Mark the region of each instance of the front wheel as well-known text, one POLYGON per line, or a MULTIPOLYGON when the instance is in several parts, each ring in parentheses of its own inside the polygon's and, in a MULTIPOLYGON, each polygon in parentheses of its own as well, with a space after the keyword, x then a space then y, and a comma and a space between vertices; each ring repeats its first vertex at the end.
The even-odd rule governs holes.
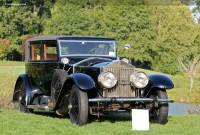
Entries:
MULTIPOLYGON (((155 123, 161 124, 165 124, 167 123, 168 113, 168 103, 157 102, 153 102, 155 103, 150 104, 150 113, 149 111, 150 117, 150 122, 155 123)), ((159 98, 166 99, 168 98, 167 93, 165 89, 158 89, 154 91, 150 96, 152 98, 159 98)))
POLYGON ((69 107, 68 105, 69 111, 69 115, 71 122, 72 123, 76 124, 80 126, 87 124, 88 116, 88 98, 87 93, 82 91, 77 88, 78 87, 74 85, 72 88, 69 99, 69 107))

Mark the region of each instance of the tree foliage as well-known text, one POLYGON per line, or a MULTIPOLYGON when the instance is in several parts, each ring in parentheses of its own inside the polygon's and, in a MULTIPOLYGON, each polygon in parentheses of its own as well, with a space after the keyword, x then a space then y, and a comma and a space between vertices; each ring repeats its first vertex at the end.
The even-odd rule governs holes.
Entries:
MULTIPOLYGON (((200 56, 196 56, 198 57, 193 57, 188 60, 188 58, 184 59, 180 57, 178 58, 179 66, 180 69, 183 70, 184 74, 185 72, 187 76, 190 80, 190 92, 192 91, 195 79, 199 78, 200 68, 200 56)), ((190 57, 192 56, 187 56, 190 57)))
POLYGON ((156 47, 157 47, 156 51, 156 55, 153 56, 152 66, 154 70, 161 71, 167 73, 175 74, 179 71, 176 67, 177 63, 177 54, 181 53, 182 51, 186 51, 182 48, 186 48, 191 47, 196 35, 198 34, 198 30, 199 28, 195 26, 193 22, 193 18, 191 16, 191 11, 184 5, 183 5, 179 2, 172 2, 171 4, 167 6, 163 5, 154 7, 153 5, 152 10, 152 21, 154 25, 154 30, 156 34, 156 47))
POLYGON ((10 46, 10 42, 8 40, 4 39, 0 39, 0 60, 6 59, 5 58, 8 52, 10 46))
POLYGON ((149 14, 149 10, 147 6, 141 4, 142 2, 137 4, 133 1, 125 1, 128 3, 119 4, 121 3, 110 3, 106 1, 96 2, 92 2, 84 4, 84 2, 78 6, 73 3, 62 3, 63 7, 59 6, 61 2, 57 2, 52 10, 52 16, 51 20, 48 20, 45 28, 44 35, 82 35, 103 36, 116 38, 118 42, 119 46, 119 53, 120 57, 128 57, 135 60, 145 61, 149 61, 151 58, 148 52, 150 47, 152 43, 151 39, 155 38, 155 34, 151 30, 149 14), (132 48, 128 53, 124 53, 123 45, 128 42, 132 43, 131 44, 132 48), (140 51, 134 51, 138 49, 140 51))
POLYGON ((24 40, 31 35, 63 35, 96 36, 101 36, 115 38, 118 44, 118 53, 119 57, 126 57, 132 60, 133 64, 139 64, 157 71, 173 74, 177 74, 180 70, 176 68, 178 64, 177 58, 193 52, 188 51, 188 48, 196 49, 194 41, 199 33, 200 29, 199 25, 195 25, 191 16, 192 12, 183 3, 189 3, 189 0, 183 0, 179 1, 175 0, 161 0, 157 1, 147 0, 98 0, 51 0, 47 1, 41 0, 8 0, 12 3, 26 3, 26 6, 2 6, 0 9, 0 39, 9 41, 9 53, 16 50, 23 55, 22 49, 24 40), (125 50, 123 46, 127 43, 131 45, 130 50, 125 50))
MULTIPOLYGON (((192 91, 194 83, 195 80, 199 78, 200 72, 200 35, 197 35, 192 44, 192 46, 190 46, 190 51, 185 51, 181 54, 178 57, 178 62, 179 66, 178 64, 179 69, 183 71, 187 76, 190 80, 190 92, 192 91)), ((185 46, 185 50, 187 49, 185 46)))

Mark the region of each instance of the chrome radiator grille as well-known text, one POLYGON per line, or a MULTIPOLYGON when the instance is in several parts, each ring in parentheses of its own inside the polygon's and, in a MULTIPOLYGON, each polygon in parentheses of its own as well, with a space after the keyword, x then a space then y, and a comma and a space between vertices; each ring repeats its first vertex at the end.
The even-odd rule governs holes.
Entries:
POLYGON ((134 68, 125 68, 117 67, 111 68, 113 67, 103 67, 103 71, 110 71, 114 73, 116 75, 117 79, 117 83, 116 87, 115 87, 111 89, 104 89, 103 92, 103 97, 135 97, 135 93, 133 89, 131 89, 130 80, 130 75, 134 72, 134 68))

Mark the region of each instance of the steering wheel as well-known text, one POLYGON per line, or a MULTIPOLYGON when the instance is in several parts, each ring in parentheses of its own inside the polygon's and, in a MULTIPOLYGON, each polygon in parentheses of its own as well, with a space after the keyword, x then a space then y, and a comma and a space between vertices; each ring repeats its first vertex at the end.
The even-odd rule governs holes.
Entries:
POLYGON ((87 54, 105 54, 104 50, 103 50, 99 48, 94 48, 90 50, 89 50, 87 54))
POLYGON ((94 48, 90 50, 89 50, 87 54, 97 54, 98 51, 99 53, 99 48, 94 48))

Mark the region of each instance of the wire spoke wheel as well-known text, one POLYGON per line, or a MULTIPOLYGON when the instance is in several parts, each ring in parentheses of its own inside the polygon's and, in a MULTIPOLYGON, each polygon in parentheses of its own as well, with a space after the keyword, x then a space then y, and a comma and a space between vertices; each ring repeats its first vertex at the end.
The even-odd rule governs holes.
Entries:
POLYGON ((59 98, 62 88, 66 78, 67 78, 68 74, 65 70, 57 70, 54 74, 53 79, 52 77, 51 89, 52 97, 52 101, 54 105, 56 104, 59 98))
POLYGON ((80 90, 74 85, 72 88, 70 95, 69 102, 69 115, 71 122, 72 123, 76 124, 80 126, 87 124, 88 114, 88 100, 87 93, 80 90))
POLYGON ((74 116, 72 118, 75 123, 77 123, 78 117, 79 108, 78 104, 79 106, 78 100, 78 96, 76 92, 74 92, 72 96, 73 96, 72 99, 71 106, 72 104, 71 112, 73 113, 70 113, 74 116))
POLYGON ((53 103, 56 103, 59 97, 61 91, 62 85, 62 83, 59 77, 57 76, 53 78, 55 79, 53 80, 52 81, 52 87, 53 85, 52 90, 53 96, 52 100, 53 98, 53 103))

